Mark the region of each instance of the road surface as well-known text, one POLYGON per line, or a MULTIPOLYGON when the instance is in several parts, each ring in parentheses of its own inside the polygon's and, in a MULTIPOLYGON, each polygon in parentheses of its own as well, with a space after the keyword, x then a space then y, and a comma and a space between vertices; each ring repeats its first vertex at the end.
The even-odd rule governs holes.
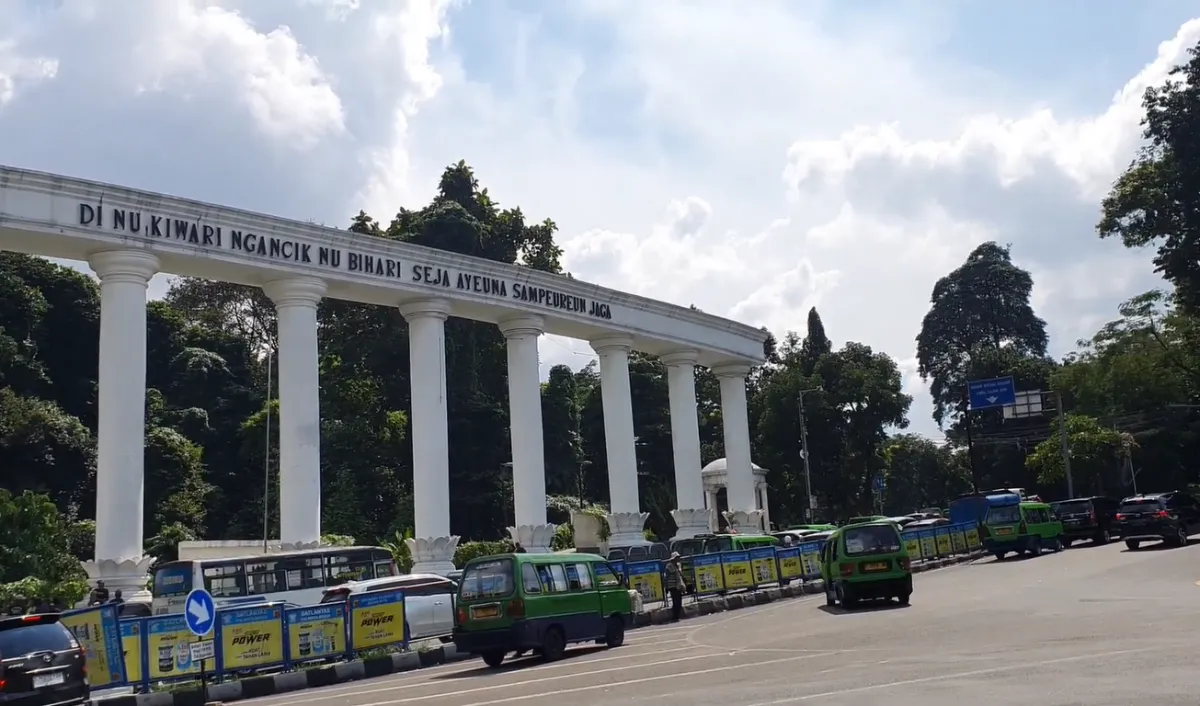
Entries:
POLYGON ((544 664, 531 657, 491 671, 475 660, 362 682, 253 700, 251 706, 517 706, 668 705, 697 706, 785 706, 791 704, 921 706, 1042 706, 1143 704, 1195 706, 1200 700, 1200 542, 1186 548, 1127 552, 1122 544, 1097 547, 1086 545, 1035 559, 985 560, 918 575, 911 607, 863 608, 851 613, 826 608, 822 597, 785 602, 629 632, 627 646, 614 650, 575 648, 560 663, 544 664))

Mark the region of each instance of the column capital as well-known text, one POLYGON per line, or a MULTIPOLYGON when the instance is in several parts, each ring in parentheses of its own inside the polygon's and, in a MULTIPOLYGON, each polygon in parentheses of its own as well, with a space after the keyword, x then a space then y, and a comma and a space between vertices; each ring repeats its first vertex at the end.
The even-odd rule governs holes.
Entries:
POLYGON ((99 251, 88 258, 88 264, 102 282, 121 282, 136 283, 146 286, 149 280, 159 271, 160 263, 156 256, 148 252, 137 250, 99 251))
POLYGON ((590 341, 590 345, 597 354, 601 354, 611 351, 622 351, 627 353, 631 351, 633 343, 632 337, 626 335, 616 334, 601 337, 590 341))
POLYGON ((431 318, 444 321, 450 316, 452 309, 451 303, 444 299, 419 299, 402 302, 398 308, 403 317, 410 322, 417 319, 431 318))
POLYGON ((545 322, 543 317, 535 315, 522 315, 515 317, 507 318, 499 321, 498 326, 505 337, 509 339, 530 336, 541 336, 545 330, 545 322))
POLYGON ((710 367, 712 371, 718 378, 746 378, 753 367, 749 364, 739 363, 726 363, 710 367))
POLYGON ((276 280, 265 283, 262 288, 265 293, 278 307, 293 306, 316 307, 326 294, 327 286, 324 280, 311 277, 294 277, 276 280))
POLYGON ((679 366, 684 367, 689 366, 693 367, 698 363, 699 357, 699 352, 693 349, 682 349, 666 353, 659 356, 659 360, 665 365, 671 367, 679 366))

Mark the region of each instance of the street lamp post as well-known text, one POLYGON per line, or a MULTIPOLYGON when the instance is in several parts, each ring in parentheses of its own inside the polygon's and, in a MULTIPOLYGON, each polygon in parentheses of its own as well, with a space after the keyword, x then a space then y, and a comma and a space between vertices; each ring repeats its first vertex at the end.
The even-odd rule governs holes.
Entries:
POLYGON ((816 387, 799 391, 798 404, 801 437, 802 455, 804 466, 804 471, 806 495, 806 519, 809 523, 813 522, 814 515, 813 511, 814 501, 811 483, 811 472, 804 403, 804 394, 823 391, 821 387, 816 387))

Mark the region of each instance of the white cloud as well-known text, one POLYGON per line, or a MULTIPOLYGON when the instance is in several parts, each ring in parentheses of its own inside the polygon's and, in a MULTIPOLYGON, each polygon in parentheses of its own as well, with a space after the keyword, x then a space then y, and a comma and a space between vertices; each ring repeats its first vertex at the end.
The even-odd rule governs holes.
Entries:
MULTIPOLYGON (((500 203, 558 223, 567 267, 580 278, 784 330, 803 328, 807 307, 817 305, 834 340, 860 340, 901 360, 906 390, 916 393, 914 427, 929 432, 929 403, 915 375, 914 340, 933 285, 983 239, 1013 244, 1015 260, 1035 273, 1035 301, 1060 352, 1112 314, 1116 302, 1155 283, 1146 255, 1095 238, 1097 201, 1137 145, 1140 97, 1200 36, 1200 22, 1189 22, 1157 49, 1145 46, 1146 68, 1108 76, 1112 101, 1096 114, 1082 114, 1059 95, 1038 95, 1003 65, 975 66, 936 54, 944 5, 905 3, 905 15, 882 10, 839 21, 844 4, 771 1, 734 5, 716 0, 581 0, 577 3, 456 3, 446 0, 150 0, 121 3, 75 0, 52 10, 0 3, 0 134, 22 134, 21 141, 0 140, 0 162, 134 185, 299 218, 342 224, 361 207, 385 222, 401 206, 418 206, 430 197, 442 167, 464 158, 500 203)), ((591 356, 584 343, 549 338, 542 346, 544 363, 582 364, 591 356)))

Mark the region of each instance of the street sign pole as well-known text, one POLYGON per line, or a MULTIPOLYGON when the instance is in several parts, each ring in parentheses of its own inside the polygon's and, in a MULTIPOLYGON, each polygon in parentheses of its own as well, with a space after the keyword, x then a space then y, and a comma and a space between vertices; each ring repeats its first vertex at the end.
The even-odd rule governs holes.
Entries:
POLYGON ((964 414, 964 419, 968 451, 968 457, 974 491, 978 493, 978 480, 974 461, 972 431, 972 412, 976 410, 1010 406, 1016 403, 1016 394, 1014 377, 1007 377, 969 381, 967 382, 964 414))
MULTIPOLYGON (((184 603, 184 613, 185 623, 190 632, 202 643, 204 639, 213 629, 216 619, 215 603, 210 593, 202 588, 197 588, 188 593, 184 603)), ((211 650, 215 649, 215 645, 208 647, 203 646, 198 648, 196 642, 188 647, 193 653, 198 651, 201 655, 200 664, 200 677, 203 694, 207 694, 207 658, 211 650)))
POLYGON ((972 430, 972 412, 968 400, 964 400, 964 422, 966 434, 969 474, 970 474, 974 494, 979 494, 979 488, 977 474, 974 460, 972 430))

